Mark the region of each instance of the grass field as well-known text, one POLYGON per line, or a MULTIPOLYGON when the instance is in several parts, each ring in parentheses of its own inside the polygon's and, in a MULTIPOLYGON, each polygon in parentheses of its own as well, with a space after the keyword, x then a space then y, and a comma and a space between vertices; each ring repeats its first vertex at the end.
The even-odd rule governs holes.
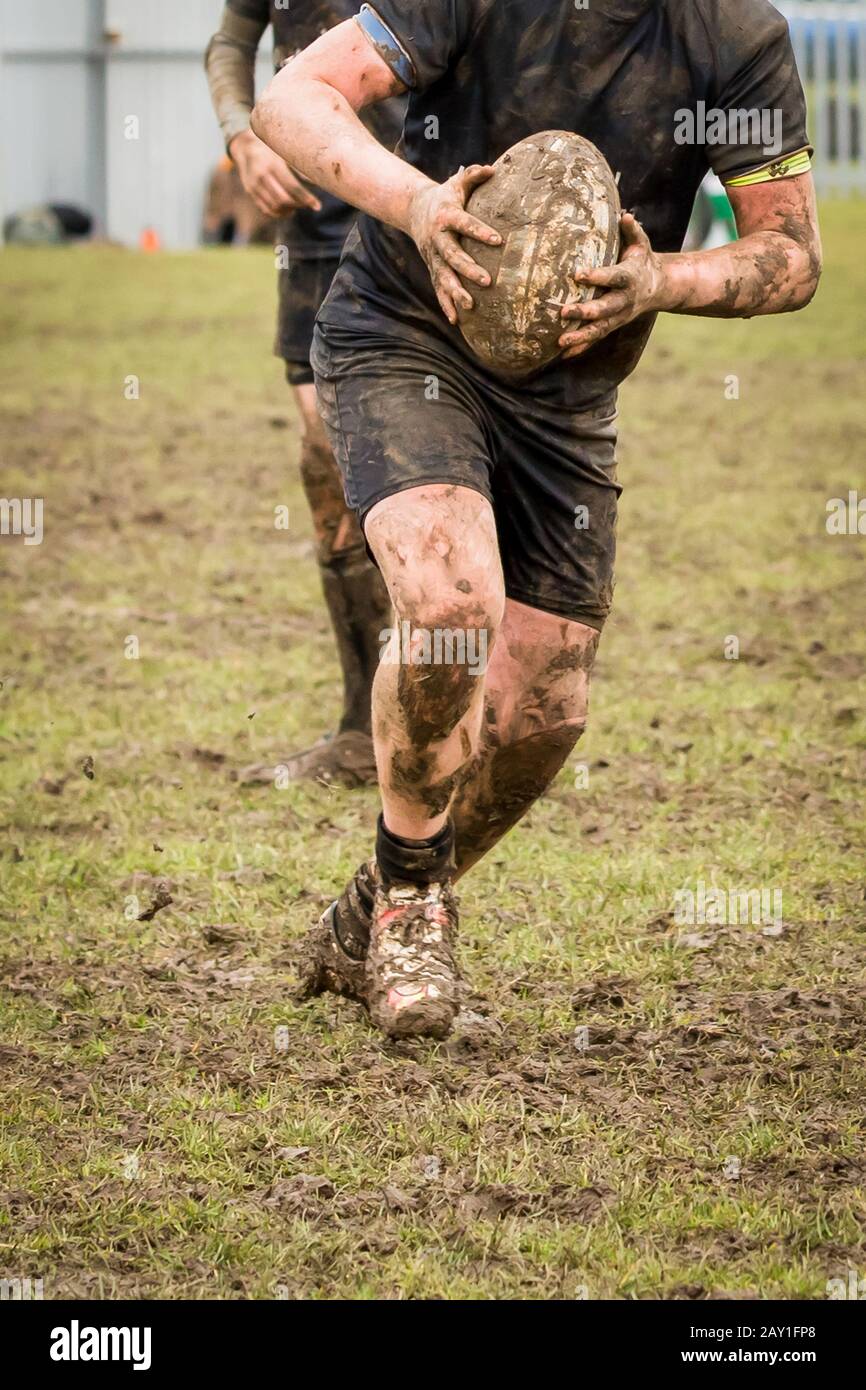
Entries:
POLYGON ((866 204, 826 207, 827 270, 817 302, 800 316, 748 324, 666 319, 622 401, 622 509, 617 610, 602 647, 589 734, 549 796, 463 885, 463 961, 478 997, 447 1045, 385 1043, 350 1002, 291 1003, 293 943, 370 847, 376 797, 318 787, 239 789, 231 775, 241 764, 312 741, 339 710, 335 668, 296 468, 296 423, 271 345, 273 268, 267 252, 148 256, 109 249, 2 253, 2 496, 44 498, 44 543, 2 539, 0 943, 0 1277, 43 1277, 45 1297, 560 1298, 826 1297, 827 1279, 866 1275, 862 1211, 866 1200, 864 1009, 865 536, 828 536, 826 501, 865 490, 866 204), (678 888, 781 891, 783 925, 681 925, 672 914, 678 888), (140 922, 164 878, 173 903, 140 922), (273 526, 278 505, 290 506, 290 530, 273 526))

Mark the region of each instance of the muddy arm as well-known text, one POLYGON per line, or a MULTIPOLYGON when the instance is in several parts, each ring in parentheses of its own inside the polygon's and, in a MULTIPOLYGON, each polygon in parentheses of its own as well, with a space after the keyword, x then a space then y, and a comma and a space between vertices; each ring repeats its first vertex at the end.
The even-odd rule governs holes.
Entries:
POLYGON ((213 105, 228 149, 233 139, 250 128, 250 117, 255 99, 255 68, 258 46, 269 23, 268 4, 262 6, 262 19, 247 18, 236 13, 228 6, 224 9, 217 32, 212 36, 205 55, 205 69, 213 105))
POLYGON ((664 276, 657 307, 668 312, 723 317, 750 317, 798 310, 809 303, 817 289, 822 267, 822 250, 812 174, 803 175, 729 190, 741 240, 713 251, 659 256, 664 276))
POLYGON ((386 150, 364 126, 357 113, 368 106, 403 92, 404 88, 353 19, 345 20, 284 66, 257 102, 252 117, 252 130, 280 156, 315 184, 364 211, 407 232, 411 200, 420 188, 432 186, 429 178, 386 150))
POLYGON ((333 29, 288 63, 271 83, 253 112, 252 129, 263 142, 311 181, 350 204, 411 236, 425 262, 442 311, 453 325, 458 322, 458 308, 472 309, 473 300, 464 282, 489 285, 489 274, 468 255, 458 239, 467 237, 490 244, 500 244, 499 234, 465 211, 472 190, 493 174, 487 165, 462 168, 441 186, 383 147, 363 125, 357 112, 406 89, 356 22, 349 20, 333 29))
POLYGON ((822 252, 812 174, 729 189, 741 240, 709 252, 663 254, 654 252, 646 233, 631 213, 622 214, 622 258, 616 266, 585 271, 575 278, 602 291, 594 300, 565 306, 561 316, 569 326, 560 339, 564 360, 576 359, 608 335, 644 314, 664 312, 723 318, 742 318, 794 311, 807 305, 814 295, 821 275, 822 252))

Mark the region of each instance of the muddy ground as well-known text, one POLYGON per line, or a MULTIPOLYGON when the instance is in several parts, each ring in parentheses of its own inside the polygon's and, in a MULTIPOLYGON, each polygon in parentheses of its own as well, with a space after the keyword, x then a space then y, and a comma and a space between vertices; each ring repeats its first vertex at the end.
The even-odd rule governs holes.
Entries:
POLYGON ((270 347, 272 288, 268 253, 219 251, 175 258, 96 250, 2 253, 2 495, 44 498, 43 544, 0 540, 3 637, 0 647, 0 1277, 43 1277, 46 1297, 824 1298, 828 1278, 864 1277, 864 763, 864 535, 828 536, 826 501, 866 487, 862 459, 866 207, 851 203, 826 209, 828 271, 817 303, 797 318, 748 325, 666 320, 622 403, 624 497, 616 615, 602 645, 589 733, 546 801, 462 886, 464 963, 475 992, 454 1039, 443 1045, 385 1043, 350 1002, 292 1003, 295 942, 372 843, 375 796, 320 787, 238 788, 235 769, 317 737, 338 714, 336 676, 297 473, 297 424, 270 347), (701 886, 782 894, 775 922, 676 922, 676 891, 701 886), (290 506, 290 531, 273 526, 278 505, 290 506))

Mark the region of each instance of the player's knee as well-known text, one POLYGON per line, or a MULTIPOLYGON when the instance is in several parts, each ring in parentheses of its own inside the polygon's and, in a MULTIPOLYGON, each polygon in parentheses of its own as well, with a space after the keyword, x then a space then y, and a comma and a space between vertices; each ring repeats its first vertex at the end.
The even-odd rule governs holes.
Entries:
POLYGON ((445 562, 439 556, 416 563, 413 567, 403 566, 395 577, 393 596, 397 613, 414 628, 441 635, 441 640, 461 647, 473 640, 491 650, 502 623, 505 609, 505 596, 501 570, 495 556, 490 564, 462 563, 456 546, 445 562))
POLYGON ((497 590, 495 584, 481 585, 469 594, 446 583, 437 588, 432 586, 426 592, 416 590, 413 596, 405 596, 402 604, 398 601, 398 610, 410 623, 412 628, 439 635, 440 644, 461 650, 465 647, 484 645, 490 650, 501 626, 504 608, 504 598, 497 590))
POLYGON ((362 534, 352 513, 346 511, 334 526, 328 528, 316 546, 316 556, 321 567, 341 574, 360 569, 365 571, 373 568, 366 553, 362 534))
POLYGON ((543 730, 553 734, 561 733, 564 740, 577 741, 585 731, 588 722, 589 700, 589 679, 585 673, 578 673, 565 689, 561 688, 539 699, 543 730))
POLYGON ((537 686, 533 688, 530 707, 520 709, 512 737, 519 741, 528 738, 538 738, 554 752, 560 749, 570 750, 579 740, 585 731, 588 719, 588 681, 584 678, 570 683, 568 688, 545 692, 537 686))
POLYGON ((541 794, 559 773, 579 741, 586 728, 586 713, 575 712, 563 718, 549 711, 541 711, 541 716, 535 718, 533 731, 502 748, 502 758, 525 768, 528 781, 527 787, 533 791, 530 800, 541 794))
POLYGON ((336 469, 336 464, 333 457, 333 452, 328 434, 323 422, 317 411, 305 413, 303 420, 303 427, 302 438, 304 442, 315 448, 328 454, 336 469))
POLYGON ((334 494, 342 496, 342 485, 338 467, 332 451, 326 439, 311 433, 303 433, 301 444, 300 469, 304 487, 313 487, 326 490, 334 494))
POLYGON ((322 564, 337 562, 349 555, 363 554, 365 547, 360 527, 354 514, 346 505, 340 474, 335 459, 327 443, 306 435, 302 441, 300 468, 302 481, 313 523, 316 539, 317 557, 322 564))
POLYGON ((577 741, 585 730, 588 717, 591 677, 599 638, 593 633, 588 640, 566 646, 553 654, 544 671, 533 684, 531 693, 532 711, 538 721, 539 729, 573 742, 577 741))
POLYGON ((494 640, 504 617, 505 596, 495 523, 489 501, 470 489, 438 485, 410 490, 385 500, 372 509, 365 524, 366 535, 387 583, 398 615, 415 626, 434 632, 450 630, 484 632, 488 646, 494 640))
POLYGON ((569 717, 545 726, 547 732, 554 736, 558 736, 570 747, 576 745, 586 730, 588 717, 586 709, 581 713, 576 713, 569 717))

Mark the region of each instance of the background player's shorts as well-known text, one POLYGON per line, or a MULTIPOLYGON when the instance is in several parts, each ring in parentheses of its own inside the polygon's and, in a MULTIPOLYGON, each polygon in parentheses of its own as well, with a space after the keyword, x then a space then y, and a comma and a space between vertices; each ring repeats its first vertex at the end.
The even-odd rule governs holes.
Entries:
POLYGON ((339 264, 339 256, 316 259, 299 259, 291 254, 288 268, 278 272, 279 295, 277 332, 274 353, 285 361, 287 381, 294 386, 314 383, 314 375, 309 361, 316 316, 330 286, 339 264))
POLYGON ((401 338, 376 337, 320 321, 316 330, 312 355, 320 408, 342 473, 347 501, 363 524, 371 508, 388 496, 426 483, 455 483, 481 492, 494 506, 507 595, 519 602, 601 629, 610 610, 613 593, 617 505, 615 408, 609 398, 600 409, 578 412, 545 395, 543 374, 529 386, 504 384, 423 329, 401 338))

